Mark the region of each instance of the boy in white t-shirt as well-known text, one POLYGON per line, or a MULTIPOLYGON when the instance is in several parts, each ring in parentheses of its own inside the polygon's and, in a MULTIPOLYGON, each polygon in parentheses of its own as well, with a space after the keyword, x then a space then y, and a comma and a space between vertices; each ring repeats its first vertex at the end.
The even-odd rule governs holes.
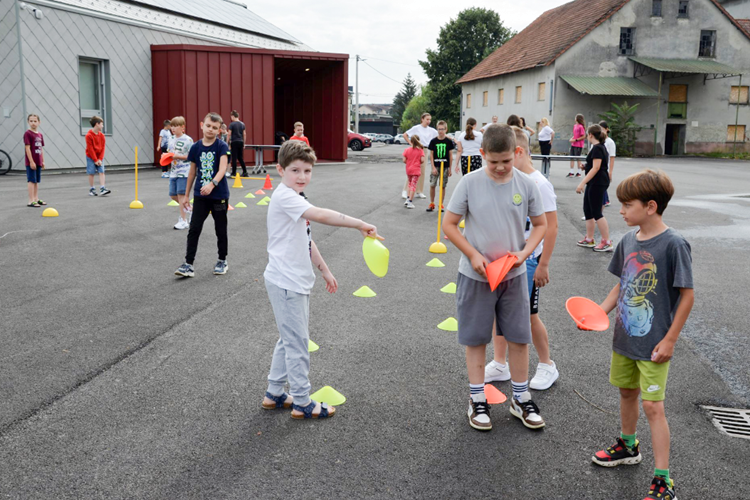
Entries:
POLYGON ((333 417, 336 408, 310 400, 308 333, 309 298, 315 279, 313 264, 321 272, 330 293, 335 293, 338 285, 311 237, 310 221, 335 226, 359 229, 363 236, 381 239, 375 226, 331 210, 314 207, 301 194, 310 182, 313 166, 317 159, 310 145, 300 141, 286 141, 279 150, 277 170, 282 181, 272 195, 267 216, 269 262, 264 273, 265 283, 280 335, 274 351, 268 381, 268 388, 262 403, 263 409, 292 408, 292 418, 299 419, 333 417), (284 389, 287 382, 290 389, 288 394, 284 389))
MULTIPOLYGON (((607 136, 604 142, 604 145, 609 155, 609 165, 608 172, 610 180, 610 185, 612 185, 613 181, 612 177, 613 175, 614 166, 616 154, 616 146, 615 142, 611 139, 610 134, 610 130, 606 121, 601 121, 599 124, 605 132, 607 136)), ((610 206, 610 200, 607 192, 605 189, 604 198, 604 207, 610 206)))
POLYGON ((189 215, 185 210, 184 205, 187 195, 187 180, 190 169, 190 162, 187 161, 187 157, 194 142, 191 137, 184 133, 186 125, 185 119, 181 116, 176 116, 170 122, 172 137, 168 143, 167 151, 175 154, 174 155, 169 176, 170 180, 169 185, 169 194, 171 198, 179 204, 179 210, 180 214, 178 222, 172 227, 177 230, 189 229, 189 215))
MULTIPOLYGON (((549 283, 549 265, 556 241, 558 229, 556 198, 553 185, 542 174, 534 168, 530 155, 528 138, 521 128, 513 127, 516 139, 515 167, 535 181, 540 191, 547 224, 544 238, 526 261, 527 278, 530 295, 530 306, 532 341, 537 351, 539 362, 536 373, 529 384, 529 388, 536 390, 545 390, 552 386, 559 376, 556 365, 550 357, 549 341, 546 328, 538 315, 539 297, 539 289, 549 283)), ((485 368, 485 383, 510 380, 511 376, 506 360, 507 343, 502 335, 494 335, 494 358, 485 368)), ((531 221, 527 219, 525 238, 529 238, 531 227, 531 221)))

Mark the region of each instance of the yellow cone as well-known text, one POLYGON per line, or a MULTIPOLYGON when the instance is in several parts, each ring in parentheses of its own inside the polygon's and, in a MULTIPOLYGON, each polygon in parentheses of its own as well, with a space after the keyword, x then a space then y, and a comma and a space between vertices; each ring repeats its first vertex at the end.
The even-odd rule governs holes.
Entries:
POLYGON ((266 199, 261 199, 260 201, 255 204, 261 206, 266 206, 268 205, 268 201, 264 200, 266 199))
POLYGON ((465 219, 462 219, 459 224, 459 228, 465 228, 465 219))
POLYGON ((266 202, 266 203, 270 203, 271 199, 270 197, 266 196, 262 199, 262 200, 266 202))
POLYGON ((179 203, 174 200, 172 200, 166 205, 169 206, 179 206, 179 203))
POLYGON ((134 209, 142 209, 145 207, 144 206, 142 202, 138 200, 135 200, 131 202, 129 208, 134 209))
POLYGON ((354 296, 361 297, 372 297, 376 296, 376 293, 371 289, 367 286, 363 286, 353 293, 354 296))
POLYGON ((253 193, 249 193, 244 197, 247 198, 255 198, 255 195, 251 194, 253 193))
POLYGON ((233 207, 238 208, 245 208, 248 206, 242 202, 239 202, 233 207))
POLYGON ((431 253, 439 254, 443 254, 447 253, 447 248, 445 244, 441 242, 433 242, 430 246, 428 250, 431 253))
POLYGON ((331 387, 329 386, 325 386, 309 396, 314 400, 322 403, 326 403, 335 406, 342 405, 347 399, 340 393, 331 387))
POLYGON ((458 324, 456 319, 452 317, 449 317, 438 325, 436 326, 440 329, 445 331, 456 332, 458 331, 458 324))
POLYGON ((232 186, 234 188, 243 188, 242 181, 241 183, 241 178, 239 173, 236 173, 234 183, 232 186))
POLYGON ((426 266, 431 267, 439 268, 440 267, 445 267, 445 264, 440 261, 439 259, 435 258, 434 258, 426 264, 426 266))
POLYGON ((440 291, 444 293, 455 294, 456 292, 456 285, 453 281, 440 289, 440 291))
POLYGON ((312 340, 308 340, 308 352, 314 352, 318 350, 319 350, 319 346, 314 342, 312 340))
POLYGON ((43 217, 58 217, 59 215, 58 211, 55 209, 51 207, 49 207, 43 211, 43 217))

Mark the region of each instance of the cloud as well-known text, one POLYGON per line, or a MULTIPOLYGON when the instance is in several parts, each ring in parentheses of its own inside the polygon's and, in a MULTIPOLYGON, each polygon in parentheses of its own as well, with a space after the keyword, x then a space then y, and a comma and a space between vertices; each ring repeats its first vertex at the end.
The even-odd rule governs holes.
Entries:
POLYGON ((418 84, 426 83, 427 78, 418 63, 420 59, 424 60, 426 48, 435 48, 440 28, 458 15, 460 11, 470 7, 480 7, 497 10, 504 24, 519 32, 545 11, 565 3, 565 0, 535 0, 531 2, 518 2, 509 0, 479 1, 468 3, 444 0, 417 3, 373 1, 349 2, 329 0, 323 0, 300 4, 285 4, 274 2, 246 2, 249 9, 317 51, 350 54, 349 85, 355 86, 355 54, 365 57, 367 64, 359 64, 360 103, 389 103, 400 89, 403 80, 409 72, 418 84))

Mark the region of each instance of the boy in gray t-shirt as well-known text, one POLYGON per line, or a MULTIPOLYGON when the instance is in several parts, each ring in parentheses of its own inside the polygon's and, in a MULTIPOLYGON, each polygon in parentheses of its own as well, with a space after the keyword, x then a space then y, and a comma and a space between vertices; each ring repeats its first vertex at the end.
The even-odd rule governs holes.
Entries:
POLYGON ((529 428, 538 429, 546 425, 528 391, 529 344, 531 340, 529 312, 529 298, 525 262, 544 237, 546 221, 540 193, 534 181, 513 168, 516 147, 514 131, 507 124, 489 127, 483 138, 481 151, 486 167, 462 177, 447 207, 443 228, 450 241, 463 253, 460 260, 456 291, 459 343, 465 346, 470 389, 469 424, 478 431, 492 429, 484 388, 484 367, 486 346, 492 339, 493 325, 497 324, 497 334, 506 337, 509 349, 509 360, 513 390, 510 411, 529 428), (495 290, 491 291, 485 271, 488 264, 510 253, 519 259, 495 290), (527 217, 531 219, 533 226, 529 239, 525 241, 524 234, 527 217), (457 225, 465 215, 465 234, 461 233, 457 225))
POLYGON ((669 474, 670 433, 664 409, 665 389, 670 363, 676 342, 689 315, 694 302, 691 250, 689 243, 678 233, 664 224, 661 216, 674 192, 673 184, 666 173, 646 170, 627 177, 617 188, 617 196, 622 205, 621 213, 627 225, 640 227, 624 236, 616 248, 608 270, 620 280, 600 306, 608 313, 617 308, 609 382, 620 389, 621 433, 615 444, 594 454, 592 462, 607 467, 638 464, 642 459, 636 434, 639 411, 639 395, 650 426, 655 466, 653 478, 647 499, 673 500, 675 496, 674 483, 669 474))

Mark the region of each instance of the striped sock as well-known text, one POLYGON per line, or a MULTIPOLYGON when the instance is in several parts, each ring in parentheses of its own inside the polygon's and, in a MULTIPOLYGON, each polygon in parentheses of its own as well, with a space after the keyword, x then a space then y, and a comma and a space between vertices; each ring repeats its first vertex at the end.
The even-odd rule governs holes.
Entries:
POLYGON ((523 394, 528 391, 528 379, 526 381, 519 383, 512 381, 512 385, 513 397, 516 399, 520 399, 523 394))
POLYGON ((469 383, 470 391, 470 395, 473 396, 477 394, 483 394, 484 392, 484 384, 473 384, 469 383))

